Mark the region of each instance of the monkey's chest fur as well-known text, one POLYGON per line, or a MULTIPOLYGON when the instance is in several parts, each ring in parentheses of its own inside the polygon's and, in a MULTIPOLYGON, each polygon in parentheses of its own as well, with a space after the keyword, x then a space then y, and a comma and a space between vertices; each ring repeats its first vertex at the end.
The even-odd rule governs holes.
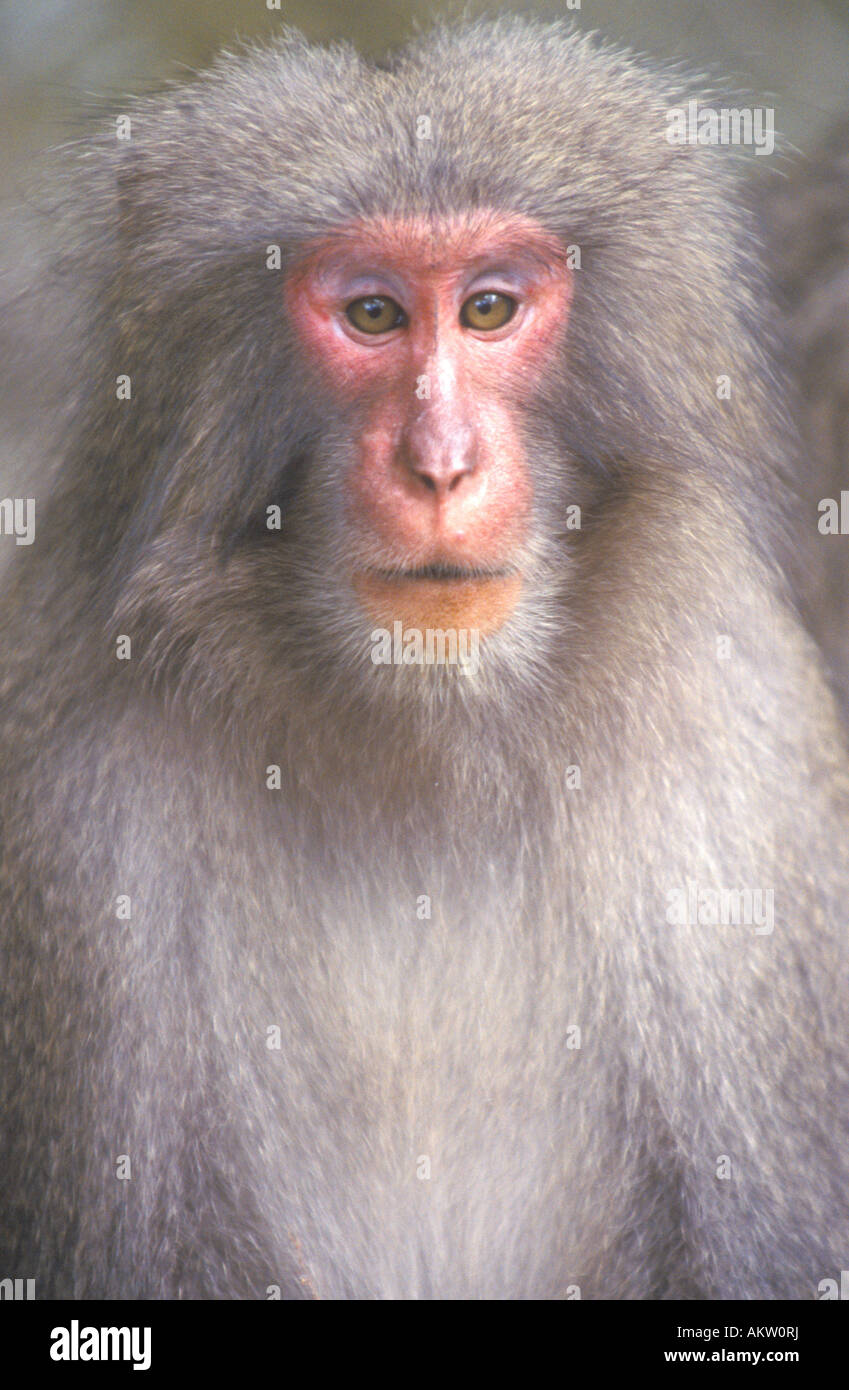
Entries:
POLYGON ((393 834, 387 806, 365 806, 354 823, 355 798, 340 786, 335 806, 310 816, 290 785, 249 840, 224 799, 195 800, 189 775, 185 791, 130 799, 118 847, 117 879, 135 904, 130 932, 109 936, 113 968, 126 993, 117 1010, 119 1046, 133 1048, 138 1106, 129 1101, 127 1151, 158 1150, 158 1169, 142 1158, 146 1196, 128 1219, 158 1228, 173 1184, 175 1205, 200 1212, 197 1229, 171 1230, 183 1291, 214 1284, 208 1230, 224 1231, 212 1243, 231 1262, 245 1243, 236 1286, 249 1297, 278 1284, 285 1295, 380 1297, 564 1296, 575 1285, 585 1294, 659 1289, 651 1250, 606 1285, 602 1251, 631 1238, 633 1191, 655 1184, 639 1142, 621 1143, 628 1104, 625 1004, 601 920, 586 921, 578 865, 567 851, 552 855, 552 834, 564 842, 565 822, 553 826, 549 787, 538 785, 544 816, 522 803, 487 814, 472 776, 464 806, 449 784, 440 828, 428 798, 410 789, 393 834), (174 1095, 185 1057, 191 1058, 192 1095, 174 1095), (151 1112, 164 1117, 170 1138, 150 1134, 151 1112))
POLYGON ((28 1093, 27 1120, 7 1127, 8 1164, 31 1211, 9 1267, 30 1259, 48 1291, 106 1296, 285 1297, 569 1297, 742 1296, 753 1290, 800 1294, 830 1254, 829 1175, 817 1126, 824 1089, 841 1084, 814 1017, 803 1049, 783 1021, 804 1016, 813 962, 788 956, 787 933, 800 930, 799 905, 825 931, 804 888, 805 859, 788 838, 766 842, 754 817, 718 813, 746 805, 746 779, 712 790, 720 812, 705 817, 706 762, 685 772, 620 761, 606 780, 588 739, 581 765, 593 792, 566 789, 567 749, 547 759, 481 746, 424 773, 421 760, 323 779, 307 774, 311 750, 287 753, 279 792, 266 787, 269 752, 251 748, 228 776, 218 743, 136 726, 136 714, 102 740, 98 758, 75 747, 22 825, 21 840, 30 845, 32 814, 63 828, 38 871, 38 895, 17 897, 12 918, 24 924, 5 987, 44 1023, 18 1050, 27 1078, 8 1087, 11 1109, 28 1093), (769 884, 788 909, 774 938, 669 925, 666 894, 689 880, 716 884, 769 884), (803 1257, 782 1236, 787 1172, 804 1169, 811 1241, 803 1257), (632 805, 643 807, 639 848, 627 837, 632 805), (719 1155, 733 1159, 734 1184, 716 1182, 719 1155))
POLYGON ((258 940, 255 923, 245 920, 244 957, 237 948, 217 980, 230 1027, 214 1032, 223 1085, 235 1088, 266 1141, 245 1156, 273 1213, 270 1230, 292 1232, 320 1296, 348 1293, 360 1296, 509 1296, 524 1284, 542 1289, 530 1268, 528 1230, 557 1247, 565 1286, 587 1276, 599 1230, 588 1196, 573 1186, 569 1214, 551 1230, 552 1197, 592 1143, 581 1022, 593 1033, 583 983, 570 965, 567 914, 540 933, 540 915, 551 911, 530 888, 468 866, 466 883, 395 870, 389 882, 353 863, 323 880, 319 862, 292 893, 290 864, 269 867, 267 917, 258 940))

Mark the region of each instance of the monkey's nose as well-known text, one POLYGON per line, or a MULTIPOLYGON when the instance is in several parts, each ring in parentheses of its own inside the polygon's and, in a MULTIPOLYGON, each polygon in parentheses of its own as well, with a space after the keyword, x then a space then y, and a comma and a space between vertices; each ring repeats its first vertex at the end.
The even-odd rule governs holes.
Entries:
POLYGON ((408 470, 419 480, 425 489, 439 496, 445 496, 457 490, 464 478, 474 472, 476 460, 474 436, 471 430, 458 425, 452 432, 441 437, 431 434, 423 439, 417 430, 406 442, 405 459, 408 470))
POLYGON ((410 471, 419 479, 426 489, 440 496, 448 495, 458 487, 464 478, 473 472, 473 465, 465 460, 455 458, 441 463, 430 462, 426 463, 414 462, 410 463, 410 471))

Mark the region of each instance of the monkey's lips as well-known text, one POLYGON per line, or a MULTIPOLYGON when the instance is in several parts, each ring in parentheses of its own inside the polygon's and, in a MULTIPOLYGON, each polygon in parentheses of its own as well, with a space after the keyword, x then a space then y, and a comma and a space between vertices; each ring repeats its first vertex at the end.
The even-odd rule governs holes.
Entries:
POLYGON ((521 591, 522 579, 518 571, 509 568, 483 569, 436 563, 406 570, 372 570, 358 574, 354 577, 354 589, 364 607, 374 621, 387 629, 400 620, 405 629, 477 630, 482 636, 498 630, 514 611, 521 591))

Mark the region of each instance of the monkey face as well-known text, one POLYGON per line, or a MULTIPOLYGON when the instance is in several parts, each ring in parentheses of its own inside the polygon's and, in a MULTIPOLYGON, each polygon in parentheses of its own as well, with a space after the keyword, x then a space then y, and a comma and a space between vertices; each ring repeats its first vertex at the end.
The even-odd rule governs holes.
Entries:
POLYGON ((558 241, 519 216, 479 212, 448 220, 392 219, 342 230, 309 249, 294 266, 286 284, 286 305, 304 354, 312 360, 341 417, 350 421, 351 451, 342 507, 349 538, 351 587, 366 614, 386 627, 399 620, 406 628, 466 628, 492 634, 511 616, 521 595, 531 530, 533 475, 523 435, 522 405, 533 398, 556 339, 565 329, 573 284, 558 241))

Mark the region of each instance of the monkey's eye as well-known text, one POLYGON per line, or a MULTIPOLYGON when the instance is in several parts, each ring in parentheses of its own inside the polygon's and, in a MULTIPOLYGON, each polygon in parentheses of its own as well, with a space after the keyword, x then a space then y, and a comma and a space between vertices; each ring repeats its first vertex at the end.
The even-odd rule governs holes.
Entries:
POLYGON ((397 302, 386 296, 371 295, 359 298, 351 302, 346 308, 346 316, 353 326, 362 332, 369 334, 384 334, 407 323, 406 315, 397 302))
POLYGON ((463 325, 477 330, 494 330, 500 328, 512 318, 518 306, 516 300, 501 292, 487 291, 471 296, 462 306, 459 319, 463 325))

